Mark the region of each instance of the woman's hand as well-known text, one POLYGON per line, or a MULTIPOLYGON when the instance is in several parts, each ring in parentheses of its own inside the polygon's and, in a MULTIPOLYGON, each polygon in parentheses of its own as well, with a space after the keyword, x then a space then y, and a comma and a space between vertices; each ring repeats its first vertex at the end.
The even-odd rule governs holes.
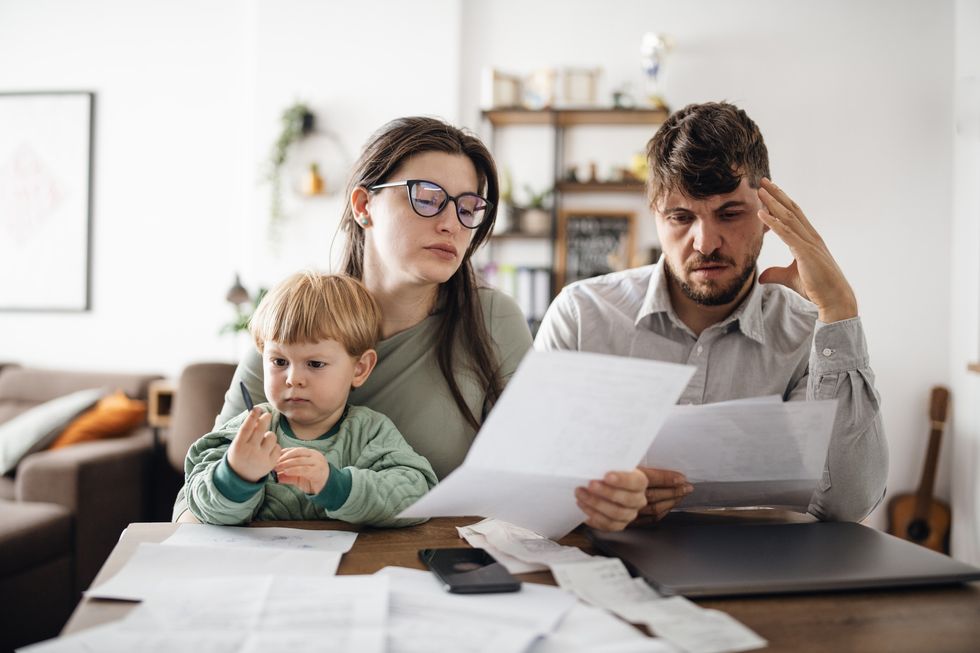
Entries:
POLYGON ((280 483, 293 485, 307 494, 314 495, 319 494, 324 488, 329 477, 329 465, 325 456, 320 452, 302 447, 284 449, 275 468, 280 483))
POLYGON ((260 408, 254 408, 245 419, 231 444, 227 453, 228 464, 235 473, 245 481, 255 483, 267 476, 274 467, 282 451, 275 434, 268 430, 271 420, 271 414, 263 412, 260 408))
POLYGON ((586 524, 597 529, 611 531, 622 530, 637 517, 638 511, 647 504, 645 492, 647 485, 647 476, 638 469, 627 471, 608 472, 602 480, 592 480, 587 487, 576 488, 576 498, 579 508, 587 515, 586 524))
POLYGON ((638 467, 646 479, 645 496, 645 505, 639 512, 646 522, 658 521, 667 515, 679 501, 693 491, 693 486, 689 484, 683 474, 675 471, 644 467, 638 467))

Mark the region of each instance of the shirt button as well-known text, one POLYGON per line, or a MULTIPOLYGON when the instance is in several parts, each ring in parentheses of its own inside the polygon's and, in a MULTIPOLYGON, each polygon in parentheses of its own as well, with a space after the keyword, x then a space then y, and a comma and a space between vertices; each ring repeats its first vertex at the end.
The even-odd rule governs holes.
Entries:
POLYGON ((829 348, 826 348, 822 350, 822 354, 826 357, 830 357, 834 352, 834 350, 829 348))
POLYGON ((703 350, 703 346, 699 345, 696 350, 698 354, 701 354, 703 350))

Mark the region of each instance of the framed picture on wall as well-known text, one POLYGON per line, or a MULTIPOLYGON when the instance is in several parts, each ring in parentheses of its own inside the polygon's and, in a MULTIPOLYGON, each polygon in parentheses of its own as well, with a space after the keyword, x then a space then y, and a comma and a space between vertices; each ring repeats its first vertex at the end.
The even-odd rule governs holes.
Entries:
POLYGON ((0 311, 88 311, 91 307, 91 248, 92 138, 95 94, 88 92, 26 92, 22 93, 0 93, 0 280, 0 311))
POLYGON ((635 254, 635 213, 627 211, 565 210, 559 212, 558 219, 555 258, 555 292, 575 281, 625 269, 632 266, 635 254))

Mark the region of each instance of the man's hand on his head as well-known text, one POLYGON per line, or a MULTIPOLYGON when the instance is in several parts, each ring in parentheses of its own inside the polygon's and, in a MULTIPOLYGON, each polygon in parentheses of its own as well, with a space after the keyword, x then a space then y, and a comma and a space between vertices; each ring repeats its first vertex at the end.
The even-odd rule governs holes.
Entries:
POLYGON ((856 317, 858 313, 856 296, 826 245, 798 205, 787 195, 768 179, 763 178, 758 194, 765 207, 758 212, 759 219, 776 234, 789 248, 795 259, 789 266, 769 268, 760 274, 759 283, 776 283, 789 287, 816 305, 822 322, 829 323, 856 317))

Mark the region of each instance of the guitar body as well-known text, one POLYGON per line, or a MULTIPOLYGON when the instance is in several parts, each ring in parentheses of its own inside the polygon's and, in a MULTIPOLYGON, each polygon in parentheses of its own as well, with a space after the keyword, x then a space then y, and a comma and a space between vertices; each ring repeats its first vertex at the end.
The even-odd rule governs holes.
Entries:
POLYGON ((949 402, 949 391, 945 387, 937 386, 932 388, 929 412, 930 425, 929 440, 920 483, 915 493, 898 495, 888 503, 889 533, 942 553, 948 553, 948 542, 951 523, 951 511, 947 505, 933 498, 933 489, 942 433, 946 422, 949 402))
POLYGON ((941 553, 948 553, 948 536, 951 523, 951 512, 948 506, 937 500, 931 499, 928 505, 925 517, 921 519, 916 517, 916 508, 917 496, 913 494, 903 494, 892 498, 888 505, 889 522, 888 533, 916 543, 941 553))

